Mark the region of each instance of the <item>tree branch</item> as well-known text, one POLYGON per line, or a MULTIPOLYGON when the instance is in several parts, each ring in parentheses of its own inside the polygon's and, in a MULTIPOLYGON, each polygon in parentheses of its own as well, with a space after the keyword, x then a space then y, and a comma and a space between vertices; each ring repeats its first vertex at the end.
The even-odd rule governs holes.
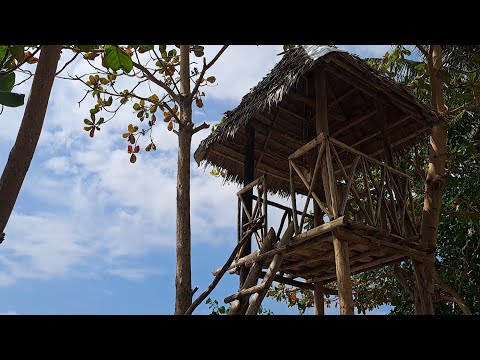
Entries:
POLYGON ((162 105, 167 108, 172 115, 180 124, 185 125, 180 119, 181 118, 178 118, 176 114, 169 105, 165 102, 164 101, 162 105))
POLYGON ((472 315, 472 313, 456 291, 448 285, 443 282, 438 275, 438 273, 435 273, 435 278, 437 287, 441 289, 450 294, 450 297, 446 297, 442 295, 443 299, 457 303, 457 304, 465 315, 472 315))
POLYGON ((67 66, 73 62, 80 53, 77 52, 72 58, 73 59, 71 59, 67 62, 65 64, 55 75, 58 76, 67 66))
POLYGON ((195 134, 200 131, 204 129, 207 129, 211 126, 205 122, 204 123, 194 128, 193 133, 194 134, 195 134))
POLYGON ((158 79, 146 68, 142 65, 135 62, 133 62, 133 66, 140 70, 145 74, 148 79, 159 86, 163 89, 171 96, 174 101, 178 103, 178 95, 171 89, 162 81, 158 79))
POLYGON ((192 92, 191 92, 189 100, 191 101, 198 90, 206 71, 215 63, 228 47, 230 45, 224 45, 210 62, 207 65, 205 59, 204 60, 204 64, 201 72, 199 77, 196 82, 195 86, 192 92))
MULTIPOLYGON (((26 56, 24 60, 11 69, 8 70, 4 72, 2 72, 2 75, 6 75, 18 69, 24 64, 38 53, 42 47, 42 45, 40 45, 34 52, 27 56, 26 56)), ((6 55, 4 58, 4 62, 7 57, 6 55)), ((3 66, 3 61, 0 67, 3 66)))
POLYGON ((415 299, 415 295, 414 291, 409 285, 400 267, 396 266, 395 265, 393 273, 393 277, 402 285, 407 292, 410 297, 414 302, 415 299))
POLYGON ((184 315, 191 315, 193 312, 203 301, 214 289, 223 276, 226 272, 235 258, 237 254, 250 238, 251 235, 259 228, 261 224, 257 223, 248 231, 244 234, 243 238, 239 241, 226 262, 212 282, 207 288, 190 306, 187 310, 184 315))
POLYGON ((415 45, 419 50, 425 57, 428 57, 429 52, 428 54, 428 52, 423 45, 415 45))

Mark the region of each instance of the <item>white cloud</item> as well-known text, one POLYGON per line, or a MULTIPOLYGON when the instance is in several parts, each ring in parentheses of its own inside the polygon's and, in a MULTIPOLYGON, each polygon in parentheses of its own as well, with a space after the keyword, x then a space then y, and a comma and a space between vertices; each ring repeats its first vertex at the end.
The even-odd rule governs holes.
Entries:
MULTIPOLYGON (((142 152, 136 165, 129 164, 125 141, 120 136, 128 124, 136 121, 130 105, 121 109, 115 118, 91 139, 83 129, 83 122, 94 99, 88 97, 80 108, 77 103, 84 95, 83 85, 73 81, 55 80, 44 128, 31 169, 22 188, 22 197, 28 198, 32 206, 16 207, 6 228, 6 238, 0 254, 0 286, 10 285, 21 279, 45 280, 75 276, 94 277, 106 274, 136 280, 163 273, 164 268, 145 269, 139 265, 142 257, 159 251, 172 250, 175 245, 177 139, 174 134, 159 127, 153 135, 158 151, 149 153, 142 152)), ((239 189, 234 185, 222 186, 222 179, 213 178, 192 160, 191 204, 192 236, 193 246, 203 243, 218 244, 235 242, 236 220, 236 193, 239 189)), ((207 95, 215 99, 236 102, 269 71, 280 58, 281 46, 231 46, 212 70, 220 85, 206 89, 207 95)), ((19 109, 6 109, 2 116, 0 166, 6 162, 9 150, 13 144, 23 111, 19 109)), ((83 73, 89 70, 83 62, 76 62, 68 69, 69 73, 83 73)), ((192 152, 197 147, 203 135, 196 135, 192 145, 192 152)), ((210 58, 219 47, 207 46, 206 53, 210 58)), ((18 91, 29 92, 25 83, 18 91)))

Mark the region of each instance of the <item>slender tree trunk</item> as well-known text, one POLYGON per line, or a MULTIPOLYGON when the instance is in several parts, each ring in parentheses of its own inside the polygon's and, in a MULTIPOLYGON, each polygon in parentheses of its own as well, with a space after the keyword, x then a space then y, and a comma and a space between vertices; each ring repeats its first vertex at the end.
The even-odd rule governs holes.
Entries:
POLYGON ((0 181, 0 236, 5 228, 11 214, 25 178, 35 151, 41 132, 54 79, 58 62, 60 57, 61 45, 45 45, 42 48, 33 80, 31 89, 20 128, 14 145, 11 151, 0 181))
POLYGON ((192 113, 192 103, 188 99, 190 92, 190 76, 189 45, 180 45, 180 90, 181 94, 179 107, 181 124, 179 124, 178 136, 179 142, 178 152, 177 187, 177 231, 176 238, 177 254, 176 277, 176 291, 175 314, 179 315, 185 314, 192 303, 191 264, 191 235, 190 212, 190 164, 191 142, 193 134, 192 113))
POLYGON ((179 141, 178 154, 177 193, 177 262, 176 285, 176 301, 175 314, 185 314, 192 302, 191 267, 191 238, 190 215, 190 153, 191 149, 192 131, 187 127, 180 128, 178 136, 179 141))
MULTIPOLYGON (((445 172, 447 153, 447 122, 442 118, 437 124, 433 126, 430 138, 429 155, 429 162, 425 186, 425 193, 421 231, 422 235, 421 243, 426 246, 431 247, 435 247, 437 242, 438 228, 441 206, 443 192, 446 186, 446 181, 445 172)), ((422 309, 416 309, 416 313, 427 315, 434 315, 433 294, 434 296, 435 252, 428 263, 414 263, 418 288, 420 299, 419 303, 422 309)), ((431 85, 431 94, 432 104, 439 114, 444 114, 446 110, 443 89, 443 81, 440 71, 442 65, 440 45, 430 45, 430 49, 428 59, 428 67, 431 85)))

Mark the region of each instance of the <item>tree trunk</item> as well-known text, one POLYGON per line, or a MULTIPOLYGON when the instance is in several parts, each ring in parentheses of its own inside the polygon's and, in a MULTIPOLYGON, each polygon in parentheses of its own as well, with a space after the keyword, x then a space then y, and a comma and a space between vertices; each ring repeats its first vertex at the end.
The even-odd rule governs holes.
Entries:
MULTIPOLYGON (((435 247, 437 242, 437 236, 441 205, 443 192, 446 186, 445 169, 447 154, 447 122, 442 118, 437 124, 433 126, 430 138, 429 155, 429 162, 425 185, 425 193, 422 222, 421 230, 422 236, 421 243, 426 246, 431 247, 435 247)), ((416 309, 416 313, 427 315, 434 315, 433 297, 434 293, 435 253, 431 253, 431 260, 427 263, 414 263, 417 281, 417 285, 420 297, 420 302, 422 309, 416 309)), ((440 45, 430 45, 429 55, 427 60, 431 86, 431 94, 432 104, 440 115, 444 114, 446 110, 443 89, 443 82, 440 71, 442 65, 440 45)))
POLYGON ((175 314, 185 314, 192 303, 191 264, 191 235, 190 212, 190 164, 191 142, 193 134, 192 113, 192 103, 188 99, 190 92, 190 64, 189 57, 190 45, 180 45, 180 101, 179 105, 180 113, 180 121, 178 133, 179 145, 178 149, 177 180, 177 196, 176 200, 177 208, 177 220, 176 247, 177 252, 176 277, 176 291, 175 314))
POLYGON ((175 314, 185 314, 192 302, 191 269, 191 238, 190 215, 190 158, 192 134, 191 126, 180 126, 178 137, 179 141, 178 154, 177 185, 177 237, 176 241, 177 251, 176 292, 176 299, 175 314))
POLYGON ((20 128, 14 145, 11 151, 0 181, 0 197, 1 201, 0 212, 0 235, 3 233, 12 211, 34 154, 41 133, 53 82, 54 82, 57 65, 60 57, 61 45, 43 45, 33 80, 31 89, 20 128))

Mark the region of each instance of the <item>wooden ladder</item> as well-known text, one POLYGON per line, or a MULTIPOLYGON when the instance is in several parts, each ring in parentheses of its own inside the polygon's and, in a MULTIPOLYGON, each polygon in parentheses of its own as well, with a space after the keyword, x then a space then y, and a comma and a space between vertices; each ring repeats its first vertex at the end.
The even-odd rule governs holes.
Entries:
MULTIPOLYGON (((263 261, 255 262, 252 266, 243 285, 238 292, 225 298, 225 303, 233 303, 228 315, 256 315, 274 279, 277 272, 282 264, 286 249, 294 235, 294 225, 291 221, 280 241, 275 245, 277 248, 284 247, 284 250, 275 254, 270 263, 261 283, 257 284, 258 280, 262 273, 263 261), (249 304, 249 298, 253 294, 252 300, 249 304)), ((276 238, 276 233, 272 227, 264 240, 263 246, 259 250, 258 256, 259 256, 273 249, 276 238)))

